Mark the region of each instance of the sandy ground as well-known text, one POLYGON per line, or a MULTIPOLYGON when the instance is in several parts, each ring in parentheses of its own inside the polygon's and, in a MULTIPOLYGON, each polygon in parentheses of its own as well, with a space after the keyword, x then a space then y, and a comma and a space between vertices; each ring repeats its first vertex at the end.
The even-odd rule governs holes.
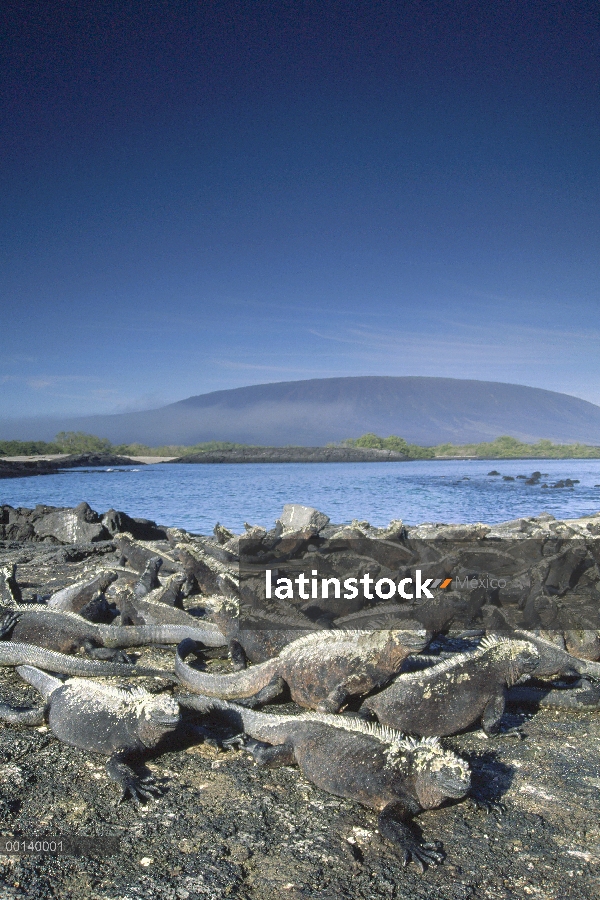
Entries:
POLYGON ((163 462, 167 462, 177 458, 179 458, 174 456, 163 457, 149 456, 142 456, 138 457, 134 456, 129 456, 130 459, 136 462, 142 462, 140 463, 150 464, 163 462))

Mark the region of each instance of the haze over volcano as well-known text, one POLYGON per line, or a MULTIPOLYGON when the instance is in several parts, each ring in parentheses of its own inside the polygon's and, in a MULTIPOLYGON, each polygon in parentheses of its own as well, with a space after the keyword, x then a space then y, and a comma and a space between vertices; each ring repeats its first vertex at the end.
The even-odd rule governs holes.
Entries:
POLYGON ((461 443, 488 441, 505 434, 530 442, 545 438, 564 443, 577 441, 600 445, 600 407, 576 397, 537 388, 497 382, 446 378, 365 376, 361 377, 330 378, 262 384, 197 395, 159 408, 139 412, 67 418, 36 418, 0 421, 0 439, 50 439, 60 430, 83 431, 110 439, 114 443, 140 442, 152 446, 167 444, 193 444, 214 440, 273 446, 317 446, 373 432, 382 436, 396 434, 415 444, 432 445, 444 442, 461 443))

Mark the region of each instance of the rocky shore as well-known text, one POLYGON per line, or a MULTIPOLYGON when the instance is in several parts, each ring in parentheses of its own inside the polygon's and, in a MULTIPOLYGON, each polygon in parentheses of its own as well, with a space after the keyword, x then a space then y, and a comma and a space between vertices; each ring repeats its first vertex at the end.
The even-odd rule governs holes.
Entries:
MULTIPOLYGON (((399 854, 378 834, 376 814, 353 801, 333 796, 306 780, 295 767, 258 768, 242 753, 218 748, 218 724, 200 736, 176 735, 148 758, 148 768, 164 788, 164 795, 138 809, 131 801, 116 806, 118 792, 105 773, 103 757, 59 743, 46 725, 29 728, 0 723, 0 836, 65 834, 94 839, 82 855, 14 854, 0 856, 1 898, 81 898, 116 900, 234 897, 242 900, 364 898, 432 898, 509 900, 517 897, 596 899, 600 858, 598 807, 599 708, 552 708, 522 700, 511 703, 503 717, 504 733, 485 739, 476 727, 443 741, 469 763, 477 806, 456 801, 418 816, 417 830, 444 843, 445 863, 420 874, 414 864, 404 868, 399 854), (119 839, 119 853, 102 846, 105 836, 119 839)), ((392 524, 384 530, 364 522, 336 525, 318 511, 289 505, 271 530, 249 526, 242 536, 216 525, 214 535, 193 535, 113 510, 101 514, 82 503, 76 509, 2 507, 0 515, 0 596, 3 607, 44 602, 59 590, 110 571, 116 576, 103 593, 108 609, 130 595, 149 559, 162 558, 156 600, 176 578, 181 590, 176 604, 201 623, 222 610, 222 602, 241 604, 249 624, 256 626, 256 585, 267 567, 293 577, 316 566, 330 577, 368 570, 376 577, 397 579, 419 565, 424 577, 449 577, 452 584, 431 603, 358 599, 358 610, 323 604, 288 603, 288 615, 294 627, 319 628, 387 626, 417 619, 439 634, 427 653, 443 655, 473 646, 484 629, 523 625, 556 638, 590 664, 600 658, 597 629, 568 629, 570 615, 593 616, 600 604, 600 515, 560 522, 547 514, 495 525, 392 524), (489 584, 489 575, 504 576, 505 587, 489 584), (354 625, 338 622, 354 615, 354 625)), ((9 667, 0 668, 0 699, 29 707, 39 696, 9 667)), ((155 646, 133 649, 142 664, 172 669, 173 650, 155 646)), ((214 650, 205 664, 212 673, 229 671, 232 665, 214 650)), ((166 688, 156 678, 135 680, 157 694, 166 688)), ((282 608, 262 608, 272 629, 282 608)), ((271 712, 299 712, 290 702, 271 706, 271 712)))

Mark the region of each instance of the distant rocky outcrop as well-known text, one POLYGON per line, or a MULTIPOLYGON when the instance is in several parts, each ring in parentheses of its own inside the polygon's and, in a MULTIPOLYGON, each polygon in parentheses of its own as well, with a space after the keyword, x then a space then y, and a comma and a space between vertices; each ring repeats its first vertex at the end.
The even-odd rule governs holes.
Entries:
POLYGON ((287 447, 243 448, 196 453, 168 461, 172 463, 264 463, 359 462, 404 461, 408 459, 407 455, 388 450, 361 448, 327 447, 303 447, 287 447))
POLYGON ((51 461, 45 460, 9 461, 0 459, 0 478, 18 478, 30 476, 49 474, 54 474, 59 470, 51 461))
POLYGON ((107 453, 82 453, 51 459, 35 459, 19 461, 13 461, 0 459, 0 478, 17 478, 38 475, 56 474, 61 469, 95 467, 136 466, 145 464, 139 461, 133 461, 128 457, 107 453))
POLYGON ((91 452, 87 453, 74 454, 52 461, 57 468, 76 468, 99 467, 130 466, 146 465, 138 460, 134 461, 130 457, 107 453, 102 453, 91 452))

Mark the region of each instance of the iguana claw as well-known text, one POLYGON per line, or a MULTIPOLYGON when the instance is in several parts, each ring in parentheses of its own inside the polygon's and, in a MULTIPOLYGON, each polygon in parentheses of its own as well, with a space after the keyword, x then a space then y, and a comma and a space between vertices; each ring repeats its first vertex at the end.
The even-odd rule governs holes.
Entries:
POLYGON ((474 796, 470 796, 468 801, 472 808, 478 811, 483 811, 488 814, 493 813, 500 815, 504 815, 506 812, 506 806, 501 802, 493 800, 488 800, 484 798, 474 796))
POLYGON ((19 612, 15 611, 9 611, 4 615, 0 621, 0 639, 2 639, 10 633, 17 623, 19 618, 19 612))
POLYGON ((154 777, 150 775, 141 777, 132 775, 123 778, 121 782, 122 792, 117 804, 118 805, 124 801, 127 797, 131 798, 137 807, 141 807, 141 801, 146 801, 161 796, 163 792, 162 787, 155 783, 154 777))
POLYGON ((527 738, 527 734, 520 728, 516 727, 511 728, 507 727, 506 728, 502 728, 493 735, 495 737, 509 738, 511 737, 520 740, 524 740, 527 738))
POLYGON ((221 746, 225 749, 231 749, 237 747, 242 749, 246 747, 248 738, 243 732, 239 734, 221 741, 221 746))
POLYGON ((248 742, 248 736, 242 732, 241 734, 236 734, 230 738, 225 738, 225 740, 221 742, 221 746, 225 749, 231 749, 234 747, 238 747, 243 750, 246 746, 248 742))
POLYGON ((402 853, 402 866, 407 866, 410 861, 414 861, 420 871, 424 872, 426 866, 440 865, 445 858, 441 842, 437 841, 429 842, 421 842, 411 831, 407 824, 399 821, 386 814, 385 808, 379 818, 379 830, 381 834, 399 848, 402 853))
POLYGON ((404 848, 403 859, 403 865, 405 868, 412 859, 415 863, 422 874, 427 866, 432 866, 441 864, 445 860, 445 855, 442 850, 442 845, 440 841, 420 843, 413 841, 409 846, 404 848))

